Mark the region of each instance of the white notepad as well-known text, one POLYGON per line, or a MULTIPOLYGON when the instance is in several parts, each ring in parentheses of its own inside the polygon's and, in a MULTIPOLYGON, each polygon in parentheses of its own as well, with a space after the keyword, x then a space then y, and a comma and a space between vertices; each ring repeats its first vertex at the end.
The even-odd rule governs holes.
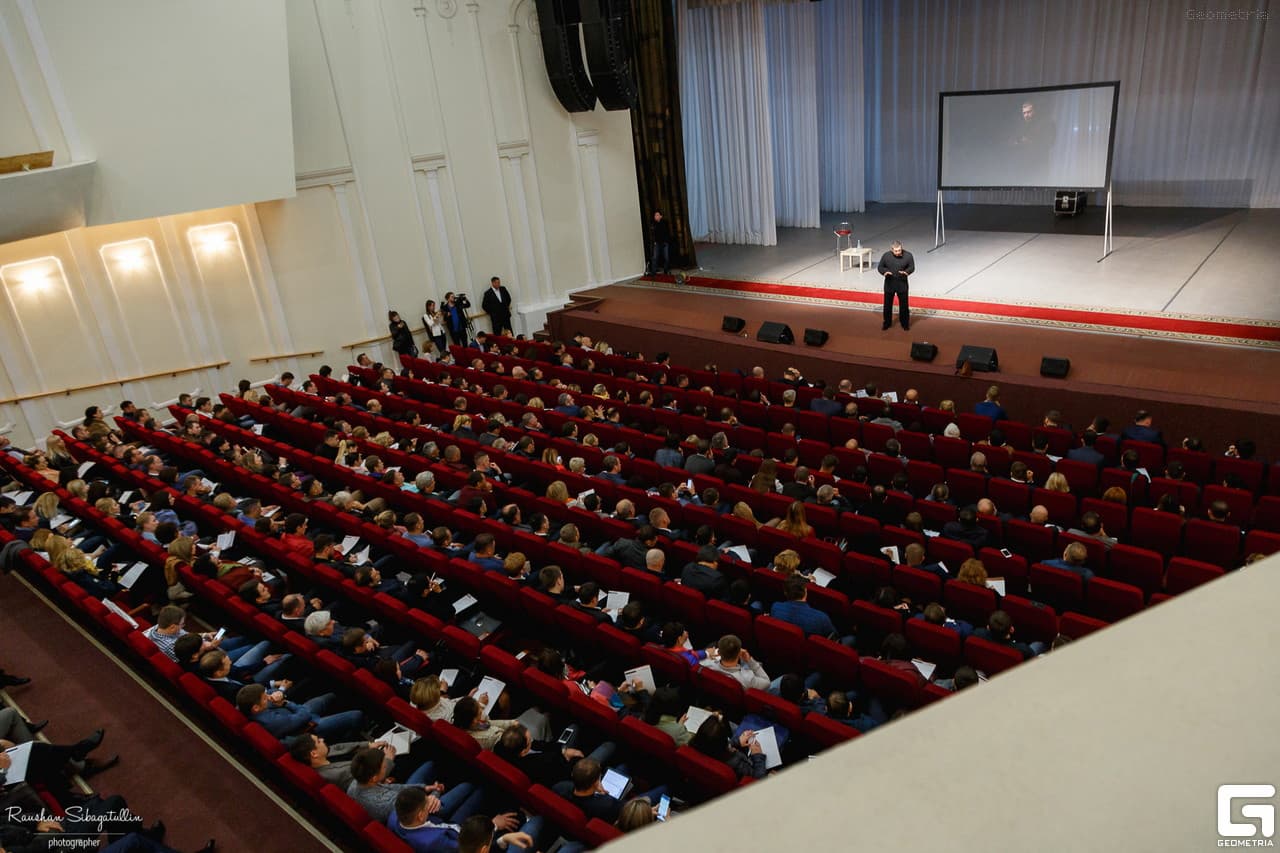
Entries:
POLYGON ((692 733, 696 734, 698 730, 705 720, 712 716, 712 712, 701 707, 691 705, 688 709, 685 723, 685 727, 692 733))
POLYGON ((78 466, 77 471, 77 477, 82 478, 86 472, 97 463, 94 461, 87 461, 78 466))
POLYGON ((745 563, 750 564, 751 562, 751 557, 747 547, 739 545, 724 549, 725 553, 731 554, 737 557, 745 563))
POLYGON ((629 593, 624 591, 610 591, 607 596, 605 605, 605 609, 611 612, 617 613, 629 603, 629 593))
POLYGON ((880 552, 886 556, 896 564, 900 564, 900 558, 898 546, 885 546, 880 549, 880 552))
POLYGON ((926 680, 931 680, 932 675, 936 668, 936 664, 917 658, 913 658, 911 662, 926 680))
POLYGON ((20 506, 25 505, 30 500, 34 493, 32 490, 18 492, 12 496, 16 504, 20 506))
POLYGON ((772 769, 782 765, 782 760, 774 728, 772 726, 755 732, 755 741, 759 744, 766 759, 766 769, 772 769))
POLYGON ((264 426, 266 425, 260 424, 254 424, 252 427, 252 432, 257 435, 261 436, 263 434, 264 426))
POLYGON ((625 671, 625 680, 628 682, 638 681, 643 689, 651 693, 656 692, 656 684, 651 666, 647 665, 642 666, 631 669, 625 671))
POLYGON ((5 750, 10 760, 10 766, 6 772, 5 777, 6 785, 16 784, 24 781, 29 761, 32 743, 26 742, 5 750))
POLYGON ((50 527, 55 529, 74 520, 74 516, 63 513, 56 516, 50 520, 50 527))
POLYGON ((459 669, 445 669, 439 674, 439 678, 451 688, 456 684, 460 671, 459 669))
POLYGON ((358 566, 370 562, 370 550, 371 546, 366 546, 365 548, 353 555, 353 562, 358 566))
POLYGON ((836 577, 836 575, 822 568, 819 568, 814 570, 813 577, 814 583, 821 587, 827 587, 836 577))
POLYGON ((236 534, 235 530, 229 530, 224 532, 217 537, 216 543, 219 550, 228 550, 234 545, 236 538, 236 534))
POLYGON ((1003 596, 1006 594, 1006 582, 1004 578, 988 578, 986 582, 987 588, 995 590, 998 595, 1003 596))
POLYGON ((349 555, 360 541, 358 536, 349 535, 344 537, 340 545, 341 552, 349 555))
POLYGON ((126 621, 132 628, 137 629, 139 626, 136 620, 125 611, 108 598, 103 598, 102 603, 107 609, 126 621))
POLYGON ((478 600, 473 595, 467 594, 457 600, 453 603, 453 607, 455 614, 459 614, 469 607, 477 603, 478 600))
POLYGON ((486 675, 476 689, 475 696, 477 702, 481 701, 481 696, 487 694, 487 701, 481 704, 481 710, 487 716, 505 687, 505 682, 486 675))
POLYGON ((400 724, 396 724, 389 730, 374 740, 389 743, 394 749, 396 754, 400 755, 408 753, 413 742, 419 737, 416 733, 400 724))
POLYGON ((119 580, 120 585, 130 590, 149 565, 140 561, 135 563, 123 574, 119 580))

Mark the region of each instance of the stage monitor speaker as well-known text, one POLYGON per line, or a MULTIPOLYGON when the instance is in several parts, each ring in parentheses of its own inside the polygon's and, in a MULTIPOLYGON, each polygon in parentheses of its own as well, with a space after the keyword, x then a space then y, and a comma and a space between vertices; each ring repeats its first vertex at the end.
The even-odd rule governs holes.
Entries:
POLYGON ((997 372, 999 368, 997 354, 995 348, 970 345, 963 345, 955 362, 957 369, 961 368, 964 362, 969 361, 974 372, 997 372))
POLYGON ((794 336, 789 326, 782 323, 769 321, 762 324, 757 336, 757 340, 770 343, 789 344, 794 343, 794 336))
POLYGON ((911 356, 912 360, 928 362, 932 362, 937 357, 938 348, 936 345, 926 342, 913 342, 911 348, 911 356))
POLYGON ((804 343, 809 346, 818 347, 825 345, 829 338, 829 332, 819 329, 806 328, 804 334, 804 343))
POLYGON ((1059 358, 1046 356, 1042 358, 1040 369, 1040 374, 1045 377, 1058 378, 1065 378, 1069 372, 1070 366, 1070 360, 1066 358, 1059 358))
POLYGON ((724 315, 722 323, 722 331, 736 334, 741 333, 745 326, 745 321, 741 318, 728 315, 724 315))

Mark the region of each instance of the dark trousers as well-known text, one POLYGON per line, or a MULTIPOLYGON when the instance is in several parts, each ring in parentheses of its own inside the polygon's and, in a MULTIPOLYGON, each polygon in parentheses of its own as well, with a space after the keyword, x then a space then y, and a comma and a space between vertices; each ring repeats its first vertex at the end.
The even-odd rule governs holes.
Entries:
POLYGON ((660 262, 663 273, 670 273, 669 243, 654 243, 652 247, 649 268, 649 274, 657 274, 659 267, 660 262))
POLYGON ((899 321, 904 326, 909 325, 908 287, 904 284, 900 285, 894 285, 886 283, 884 288, 883 321, 885 326, 891 325, 893 317, 893 305, 895 294, 898 298, 899 310, 899 321))

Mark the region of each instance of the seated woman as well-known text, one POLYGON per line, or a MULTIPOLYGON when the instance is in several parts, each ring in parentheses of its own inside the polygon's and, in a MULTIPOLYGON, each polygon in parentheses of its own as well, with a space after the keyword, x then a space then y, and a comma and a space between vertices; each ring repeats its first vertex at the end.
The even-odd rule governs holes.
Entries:
POLYGON ((679 622, 668 622, 663 626, 661 634, 661 644, 665 650, 680 657, 692 666, 696 667, 710 655, 714 653, 716 647, 712 646, 705 649, 693 649, 690 644, 688 632, 683 624, 679 622))
POLYGON ((788 506, 786 517, 779 521, 774 526, 781 532, 788 533, 798 538, 804 538, 814 535, 814 528, 807 523, 803 503, 799 501, 794 501, 788 506))
POLYGON ((110 598, 125 589, 105 571, 100 571, 93 561, 80 548, 70 547, 62 551, 54 563, 55 568, 66 575, 86 591, 98 598, 110 598))
POLYGON ((685 725, 688 709, 688 702, 682 701, 678 688, 667 686, 658 688, 654 693, 645 711, 644 721, 670 736, 677 747, 688 745, 694 736, 685 725))
POLYGON ((750 506, 744 502, 740 501, 732 506, 731 515, 734 517, 749 522, 757 529, 764 525, 756 519, 750 506))
MULTIPOLYGON (((490 750, 498 743, 504 730, 517 721, 511 720, 490 720, 484 712, 478 699, 469 695, 455 701, 451 722, 456 726, 471 734, 483 749, 490 750)), ((534 737, 538 740, 546 740, 546 737, 534 737)))
POLYGON ((701 725, 690 741, 689 746, 708 757, 727 764, 737 777, 763 778, 766 773, 766 759, 759 743, 755 740, 753 730, 744 730, 737 739, 732 739, 732 730, 728 722, 718 713, 713 713, 701 725))

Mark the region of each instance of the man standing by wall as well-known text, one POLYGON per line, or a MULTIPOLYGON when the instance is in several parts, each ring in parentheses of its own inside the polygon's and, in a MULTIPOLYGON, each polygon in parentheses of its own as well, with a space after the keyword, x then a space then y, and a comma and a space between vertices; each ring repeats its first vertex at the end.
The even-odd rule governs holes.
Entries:
POLYGON ((512 299, 507 289, 502 285, 499 277, 495 276, 490 279, 490 287, 486 292, 482 301, 482 308, 489 315, 494 333, 501 335, 512 333, 511 320, 511 313, 512 299))
POLYGON ((652 244, 649 267, 647 274, 652 275, 657 274, 660 261, 664 275, 670 273, 670 258, 669 260, 671 235, 669 226, 666 222, 661 211, 654 211, 651 229, 651 235, 652 244))
POLYGON ((888 330, 892 324, 894 295, 897 295, 899 306, 899 316, 901 327, 905 330, 909 329, 908 277, 915 272, 914 259, 910 252, 905 252, 900 241, 894 240, 891 245, 891 251, 884 254, 879 262, 878 270, 884 277, 884 302, 882 330, 888 330))

